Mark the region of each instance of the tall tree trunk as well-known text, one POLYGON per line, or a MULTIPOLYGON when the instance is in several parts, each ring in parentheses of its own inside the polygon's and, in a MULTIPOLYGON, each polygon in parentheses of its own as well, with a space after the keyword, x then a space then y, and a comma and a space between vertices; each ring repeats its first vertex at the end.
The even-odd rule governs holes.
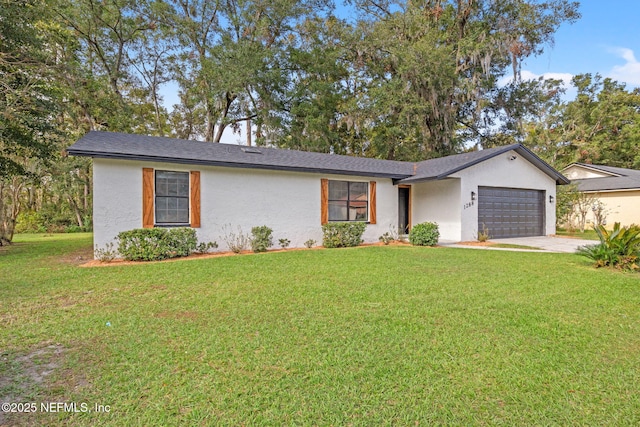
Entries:
POLYGON ((76 217, 76 221, 77 221, 79 227, 84 227, 82 215, 78 206, 78 205, 72 195, 68 194, 67 193, 67 197, 69 204, 73 211, 76 217))
POLYGON ((4 180, 0 180, 0 246, 8 244, 13 240, 14 233, 17 217, 20 211, 20 194, 22 190, 23 184, 19 182, 20 177, 13 177, 11 184, 4 180))
POLYGON ((5 184, 4 180, 0 179, 0 246, 6 245, 11 242, 6 235, 6 215, 4 199, 4 192, 5 184))
POLYGON ((246 135, 247 146, 251 146, 252 144, 252 135, 251 124, 251 120, 249 117, 246 122, 246 129, 247 137, 246 135))

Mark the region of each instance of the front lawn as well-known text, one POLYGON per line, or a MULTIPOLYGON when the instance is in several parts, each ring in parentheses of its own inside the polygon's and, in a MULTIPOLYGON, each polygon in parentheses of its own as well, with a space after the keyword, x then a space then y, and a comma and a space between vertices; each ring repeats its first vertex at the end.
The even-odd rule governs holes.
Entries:
POLYGON ((77 267, 91 250, 90 235, 18 236, 15 246, 0 249, 0 401, 85 403, 91 411, 46 413, 2 415, 9 425, 106 425, 111 426, 264 425, 639 425, 640 417, 640 275, 590 267, 589 261, 576 255, 397 246, 292 251, 140 265, 87 268, 77 267))
POLYGON ((596 232, 593 228, 589 228, 582 232, 579 230, 571 230, 571 231, 559 228, 558 228, 556 232, 558 236, 571 237, 588 240, 592 240, 599 241, 599 239, 596 232))

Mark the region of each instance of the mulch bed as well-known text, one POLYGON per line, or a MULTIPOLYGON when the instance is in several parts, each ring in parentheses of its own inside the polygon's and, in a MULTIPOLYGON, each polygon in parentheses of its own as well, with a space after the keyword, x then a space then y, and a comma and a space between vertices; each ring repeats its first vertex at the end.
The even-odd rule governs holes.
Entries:
MULTIPOLYGON (((185 257, 174 258, 158 261, 127 261, 122 259, 118 259, 108 262, 97 260, 92 260, 78 265, 81 267, 102 267, 145 264, 161 262, 173 262, 199 259, 203 259, 242 255, 254 254, 254 252, 250 250, 246 250, 237 254, 231 251, 207 253, 205 254, 195 254, 185 257)), ((273 249, 266 252, 267 253, 298 251, 324 249, 323 245, 310 248, 273 249)), ((408 242, 394 241, 389 244, 389 246, 411 246, 408 242)), ((383 246, 383 242, 379 242, 375 243, 370 243, 359 245, 362 246, 383 246)))

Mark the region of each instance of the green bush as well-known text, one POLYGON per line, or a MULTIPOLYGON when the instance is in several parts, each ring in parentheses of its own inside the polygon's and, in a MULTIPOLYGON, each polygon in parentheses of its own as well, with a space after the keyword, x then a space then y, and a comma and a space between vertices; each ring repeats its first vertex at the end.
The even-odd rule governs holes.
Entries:
POLYGON ((272 234, 273 230, 267 226, 258 226, 252 228, 251 233, 252 233, 251 246, 253 252, 266 252, 268 248, 273 247, 272 234))
POLYGON ((118 252, 113 247, 113 242, 108 242, 104 248, 99 248, 96 244, 94 251, 94 257, 100 261, 109 263, 110 262, 117 258, 118 252))
POLYGON ((66 227, 64 231, 68 233, 92 232, 92 227, 91 225, 83 226, 82 227, 77 225, 71 225, 66 227))
POLYGON ((637 262, 640 255, 640 227, 636 225, 632 225, 628 227, 621 227, 620 223, 615 223, 611 231, 606 230, 602 224, 594 228, 600 241, 600 244, 584 246, 577 250, 578 254, 585 256, 594 261, 596 267, 604 267, 608 266, 626 270, 640 270, 637 262))
POLYGON ((362 242, 362 236, 366 227, 366 223, 362 222, 333 222, 322 225, 323 235, 323 246, 327 248, 352 247, 360 245, 362 242))
POLYGON ((290 244, 291 242, 290 240, 286 238, 281 238, 283 239, 279 239, 279 243, 282 249, 286 249, 290 244))
POLYGON ((16 221, 15 233, 43 233, 47 231, 45 222, 45 218, 38 212, 34 211, 26 211, 18 214, 16 221))
POLYGON ((425 222, 416 225, 412 228, 409 234, 409 240, 412 245, 425 246, 434 246, 438 243, 439 235, 438 224, 433 222, 425 222))
POLYGON ((137 229, 127 231, 119 233, 117 237, 118 243, 118 251, 126 260, 147 261, 160 260, 170 258, 188 256, 196 250, 197 244, 197 239, 195 230, 190 228, 183 227, 179 228, 159 228, 137 229))
POLYGON ((385 232, 384 234, 379 237, 379 241, 381 241, 384 245, 388 245, 396 239, 390 234, 392 233, 389 232, 385 232))
POLYGON ((209 253, 210 249, 214 249, 218 248, 218 245, 216 241, 210 242, 212 241, 208 242, 204 242, 198 243, 194 252, 202 254, 209 253))

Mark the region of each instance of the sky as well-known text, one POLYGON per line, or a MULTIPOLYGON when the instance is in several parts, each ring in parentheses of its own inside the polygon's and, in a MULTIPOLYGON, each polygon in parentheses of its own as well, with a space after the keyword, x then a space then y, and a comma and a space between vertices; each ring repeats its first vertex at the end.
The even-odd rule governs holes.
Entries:
MULTIPOLYGON (((628 90, 640 86, 640 0, 582 0, 579 10, 582 16, 578 21, 572 24, 563 24, 555 34, 553 45, 544 46, 544 52, 539 56, 527 59, 522 66, 522 79, 530 79, 542 76, 563 80, 568 84, 574 75, 583 73, 600 74, 626 84, 628 90)), ((234 134, 228 128, 223 135, 223 142, 235 144, 244 143, 245 139, 244 135, 234 134)), ((178 101, 178 97, 165 92, 165 104, 170 105, 178 101)), ((571 100, 575 95, 575 90, 568 90, 565 97, 571 100)))
POLYGON ((640 86, 640 0, 582 0, 580 10, 582 18, 573 24, 563 24, 556 33, 554 46, 545 46, 545 52, 537 57, 528 59, 522 66, 522 78, 533 78, 542 75, 568 81, 574 75, 583 73, 600 74, 604 77, 610 77, 617 81, 626 83, 628 90, 640 86))

